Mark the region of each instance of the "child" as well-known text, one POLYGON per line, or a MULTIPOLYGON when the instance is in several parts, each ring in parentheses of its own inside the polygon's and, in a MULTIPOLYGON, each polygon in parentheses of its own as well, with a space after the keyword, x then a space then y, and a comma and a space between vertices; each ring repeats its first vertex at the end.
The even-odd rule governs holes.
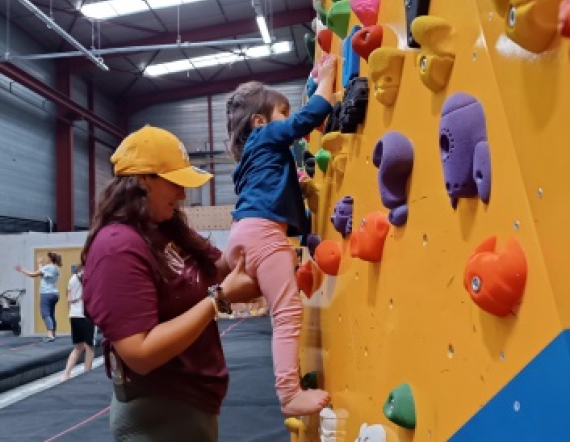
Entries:
POLYGON ((301 416, 318 412, 331 401, 328 393, 321 390, 301 390, 299 378, 298 343, 302 321, 302 304, 295 278, 296 256, 286 237, 306 234, 310 228, 297 175, 296 166, 290 147, 293 142, 320 126, 330 112, 337 58, 331 57, 320 67, 318 88, 308 103, 297 113, 289 117, 289 102, 283 95, 257 82, 242 83, 227 101, 227 127, 230 138, 229 147, 238 164, 232 176, 238 199, 233 215, 234 221, 231 229, 227 251, 229 266, 235 266, 240 250, 244 250, 247 257, 246 272, 257 279, 261 290, 269 305, 273 321, 273 335, 272 350, 277 392, 283 413, 288 416, 301 416))

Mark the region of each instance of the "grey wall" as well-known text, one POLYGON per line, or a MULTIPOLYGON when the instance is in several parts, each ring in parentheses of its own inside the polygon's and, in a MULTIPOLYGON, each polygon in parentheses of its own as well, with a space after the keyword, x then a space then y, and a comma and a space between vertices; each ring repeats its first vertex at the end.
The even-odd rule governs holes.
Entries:
MULTIPOLYGON (((207 105, 207 97, 199 98, 157 105, 142 110, 131 117, 129 124, 129 131, 137 130, 146 124, 162 127, 172 132, 180 138, 190 152, 209 150, 209 139, 207 105)), ((216 205, 229 205, 234 204, 236 200, 231 177, 231 173, 234 168, 234 163, 227 158, 226 164, 214 164, 215 180, 215 199, 216 205)), ((228 94, 212 95, 212 111, 213 151, 225 150, 225 143, 227 139, 225 105, 228 94)), ((278 84, 272 86, 285 94, 290 101, 292 112, 296 111, 300 106, 305 80, 278 84)), ((199 191, 187 192, 187 204, 195 204, 210 205, 210 188, 207 184, 199 191)), ((197 164, 205 161, 196 159, 192 161, 197 164)), ((221 156, 215 158, 221 161, 221 156)))
MULTIPOLYGON (((0 74, 0 152, 0 217, 6 217, 22 219, 22 226, 30 226, 24 219, 45 222, 48 217, 55 221, 56 204, 55 105, 0 74)), ((83 228, 89 225, 88 174, 88 128, 86 122, 76 122, 74 126, 74 209, 75 225, 83 228)), ((0 41, 0 53, 24 54, 44 52, 43 48, 28 37, 23 31, 12 25, 10 29, 10 48, 6 48, 6 38, 0 41)), ((13 63, 53 87, 55 80, 55 69, 53 61, 38 61, 18 60, 13 63)), ((97 144, 96 153, 97 183, 111 177, 108 162, 112 150, 102 144, 97 144)), ((109 121, 116 122, 117 118, 113 103, 96 91, 94 99, 96 112, 109 121)), ((82 77, 73 77, 71 85, 71 98, 83 106, 87 106, 87 84, 82 77)), ((95 132, 101 139, 112 145, 118 144, 113 137, 101 132, 95 132)), ((0 16, 0 35, 5 36, 6 20, 0 16)))

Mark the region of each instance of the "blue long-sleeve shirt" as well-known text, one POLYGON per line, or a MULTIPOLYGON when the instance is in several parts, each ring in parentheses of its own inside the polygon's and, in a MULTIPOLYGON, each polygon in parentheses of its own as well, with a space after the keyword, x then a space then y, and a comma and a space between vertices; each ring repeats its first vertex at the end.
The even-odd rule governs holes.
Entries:
POLYGON ((290 151, 290 145, 296 140, 308 134, 323 122, 332 109, 327 100, 317 95, 313 95, 307 104, 296 113, 284 120, 274 121, 253 130, 247 140, 241 159, 232 175, 236 193, 238 197, 235 210, 231 213, 235 220, 256 217, 286 223, 290 237, 308 233, 310 229, 297 176, 295 161, 290 151))

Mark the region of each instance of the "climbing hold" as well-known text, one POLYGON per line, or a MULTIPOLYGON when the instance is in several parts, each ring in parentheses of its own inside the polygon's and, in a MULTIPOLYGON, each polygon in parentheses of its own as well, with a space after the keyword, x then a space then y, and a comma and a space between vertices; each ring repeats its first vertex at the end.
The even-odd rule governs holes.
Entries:
POLYGON ((314 255, 316 247, 320 244, 321 240, 320 236, 312 233, 308 235, 307 240, 307 247, 310 255, 314 260, 314 255))
POLYGON ((313 62, 315 58, 315 35, 312 33, 306 33, 304 36, 304 40, 307 51, 308 54, 311 61, 313 62))
POLYGON ((346 153, 347 152, 339 152, 333 159, 332 166, 333 172, 341 176, 343 176, 345 172, 346 166, 348 161, 348 157, 346 153))
POLYGON ((331 153, 328 151, 322 148, 321 148, 316 152, 315 156, 315 159, 316 163, 321 171, 324 173, 326 173, 330 159, 331 159, 331 153))
POLYGON ((326 122, 324 132, 323 130, 323 135, 332 132, 336 132, 340 131, 340 124, 339 120, 342 107, 342 102, 337 102, 334 106, 326 122))
POLYGON ((352 45, 353 37, 362 27, 357 24, 346 38, 343 44, 342 83, 342 85, 345 89, 351 80, 359 75, 360 61, 358 54, 354 50, 352 45))
POLYGON ((339 116, 340 131, 343 133, 356 133, 358 125, 363 123, 365 119, 369 93, 368 82, 367 77, 356 77, 347 84, 339 116))
POLYGON ((412 32, 412 23, 419 17, 428 15, 429 11, 430 4, 430 0, 405 0, 405 5, 407 32, 407 43, 410 48, 416 48, 420 47, 421 43, 416 41, 414 36, 412 32))
POLYGON ((404 428, 410 429, 414 429, 416 425, 416 413, 413 393, 409 384, 401 384, 391 391, 384 405, 384 414, 388 420, 404 428))
POLYGON ((299 179, 299 183, 301 188, 302 194, 307 201, 310 212, 314 213, 318 213, 319 193, 319 189, 312 177, 307 175, 299 179))
POLYGON ((364 26, 371 26, 377 23, 380 4, 380 0, 350 0, 350 5, 352 10, 364 26))
POLYGON ((395 102, 399 91, 401 80, 405 55, 404 51, 394 48, 378 48, 371 53, 368 59, 370 80, 374 86, 374 95, 377 100, 386 106, 392 106, 395 102))
POLYGON ((322 274, 318 267, 311 260, 307 260, 304 264, 297 269, 296 274, 296 279, 299 290, 300 290, 304 293, 306 297, 310 299, 315 292, 319 289, 322 283, 322 274))
POLYGON ((288 417, 290 418, 285 419, 284 424, 285 426, 290 432, 298 434, 300 431, 304 431, 305 429, 305 425, 300 419, 292 417, 288 417))
POLYGON ((386 431, 383 426, 379 424, 369 425, 363 423, 360 428, 359 434, 355 442, 384 442, 388 441, 386 431))
POLYGON ((539 53, 548 49, 555 39, 558 33, 558 27, 560 0, 518 0, 511 1, 511 5, 505 17, 506 22, 505 27, 505 32, 508 37, 523 48, 534 53, 539 53))
POLYGON ((317 35, 317 41, 320 47, 324 52, 329 53, 330 53, 332 44, 332 38, 333 34, 331 30, 326 28, 321 30, 320 30, 317 35))
POLYGON ((302 389, 306 390, 307 389, 318 389, 318 375, 316 371, 312 371, 307 373, 301 378, 301 380, 300 384, 302 389))
POLYGON ((327 12, 326 8, 324 4, 326 0, 313 0, 313 6, 317 13, 318 17, 322 23, 326 23, 327 21, 327 12))
POLYGON ((303 154, 303 161, 305 172, 306 172, 308 176, 312 178, 314 176, 315 168, 315 161, 314 157, 310 151, 308 150, 304 150, 302 156, 303 154))
POLYGON ((354 199, 350 196, 345 196, 337 202, 333 211, 333 215, 331 217, 331 221, 335 229, 344 237, 348 235, 352 232, 352 223, 353 209, 354 199))
POLYGON ((490 156, 487 138, 486 121, 483 107, 477 99, 465 93, 455 93, 449 97, 443 105, 440 123, 440 135, 439 139, 441 158, 443 165, 444 176, 447 193, 452 200, 457 198, 479 196, 483 202, 488 203, 490 198, 491 184, 491 171, 490 156))
POLYGON ((349 2, 348 0, 339 0, 331 6, 327 14, 326 23, 327 27, 333 31, 338 37, 342 39, 346 38, 348 32, 348 28, 350 17, 350 11, 351 13, 349 2))
POLYGON ((343 145, 344 139, 343 135, 339 132, 330 132, 323 136, 321 140, 322 148, 330 152, 332 156, 337 155, 341 150, 343 145))
POLYGON ((322 272, 328 275, 335 276, 337 275, 339 270, 341 257, 341 250, 340 246, 337 242, 330 240, 323 240, 317 247, 315 250, 315 261, 322 272))
POLYGON ((414 20, 411 30, 415 39, 421 46, 421 50, 417 58, 419 67, 420 78, 427 87, 434 92, 438 92, 442 90, 447 86, 455 60, 451 26, 444 20, 440 18, 432 16, 422 16, 414 20))
POLYGON ((527 272, 527 263, 524 251, 516 239, 512 238, 507 241, 501 251, 495 252, 497 237, 490 237, 479 245, 468 259, 464 274, 464 286, 474 303, 487 312, 496 316, 505 316, 511 313, 522 298, 526 282, 527 272))
POLYGON ((351 41, 353 50, 362 58, 367 61, 368 61, 370 54, 376 49, 381 47, 383 39, 383 27, 380 25, 374 25, 363 28, 354 34, 351 41))
POLYGON ((381 200, 384 206, 391 209, 388 219, 394 226, 401 226, 406 223, 408 211, 407 204, 407 183, 413 167, 413 163, 414 155, 413 146, 409 139, 401 133, 392 131, 385 134, 377 143, 373 152, 373 164, 379 169, 378 174, 378 184, 381 200))
POLYGON ((369 262, 378 262, 382 259, 383 249, 390 225, 386 216, 379 212, 373 212, 365 216, 362 220, 358 229, 351 234, 350 245, 350 250, 351 256, 369 262))
MULTIPOLYGON (((338 442, 346 440, 346 425, 348 418, 348 413, 343 409, 334 409, 327 407, 323 408, 319 414, 319 422, 320 420, 319 430, 320 442, 338 442)), ((369 441, 373 442, 377 441, 369 441)))
POLYGON ((307 81, 306 86, 306 93, 308 98, 309 98, 316 92, 317 86, 317 85, 312 75, 310 75, 307 81))
POLYGON ((491 0, 496 10, 500 16, 504 17, 507 13, 509 9, 510 5, 510 0, 491 0))

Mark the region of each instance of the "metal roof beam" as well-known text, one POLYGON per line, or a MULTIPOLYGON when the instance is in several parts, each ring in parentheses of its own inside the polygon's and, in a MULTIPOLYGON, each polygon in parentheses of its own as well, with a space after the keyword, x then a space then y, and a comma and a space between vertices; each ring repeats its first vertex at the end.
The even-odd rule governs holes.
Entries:
POLYGON ((146 107, 160 103, 186 99, 220 93, 228 92, 236 88, 239 84, 250 81, 259 81, 268 84, 284 82, 308 77, 311 69, 310 65, 298 65, 289 69, 285 69, 275 72, 268 72, 250 75, 214 82, 209 82, 202 86, 190 87, 183 87, 173 90, 167 90, 150 95, 144 95, 138 98, 127 100, 127 111, 130 115, 146 107))
MULTIPOLYGON (((221 39, 225 39, 247 34, 258 32, 258 26, 255 17, 219 25, 211 26, 180 32, 181 42, 210 41, 221 39)), ((313 20, 315 13, 313 7, 307 7, 276 13, 272 16, 272 23, 274 29, 310 22, 313 20)), ((178 33, 166 33, 159 36, 121 42, 121 46, 147 46, 172 43, 176 43, 178 37, 178 33)), ((71 69, 75 71, 91 66, 89 61, 83 58, 72 59, 71 69)), ((110 54, 104 57, 107 60, 117 57, 124 57, 124 54, 110 54)))

